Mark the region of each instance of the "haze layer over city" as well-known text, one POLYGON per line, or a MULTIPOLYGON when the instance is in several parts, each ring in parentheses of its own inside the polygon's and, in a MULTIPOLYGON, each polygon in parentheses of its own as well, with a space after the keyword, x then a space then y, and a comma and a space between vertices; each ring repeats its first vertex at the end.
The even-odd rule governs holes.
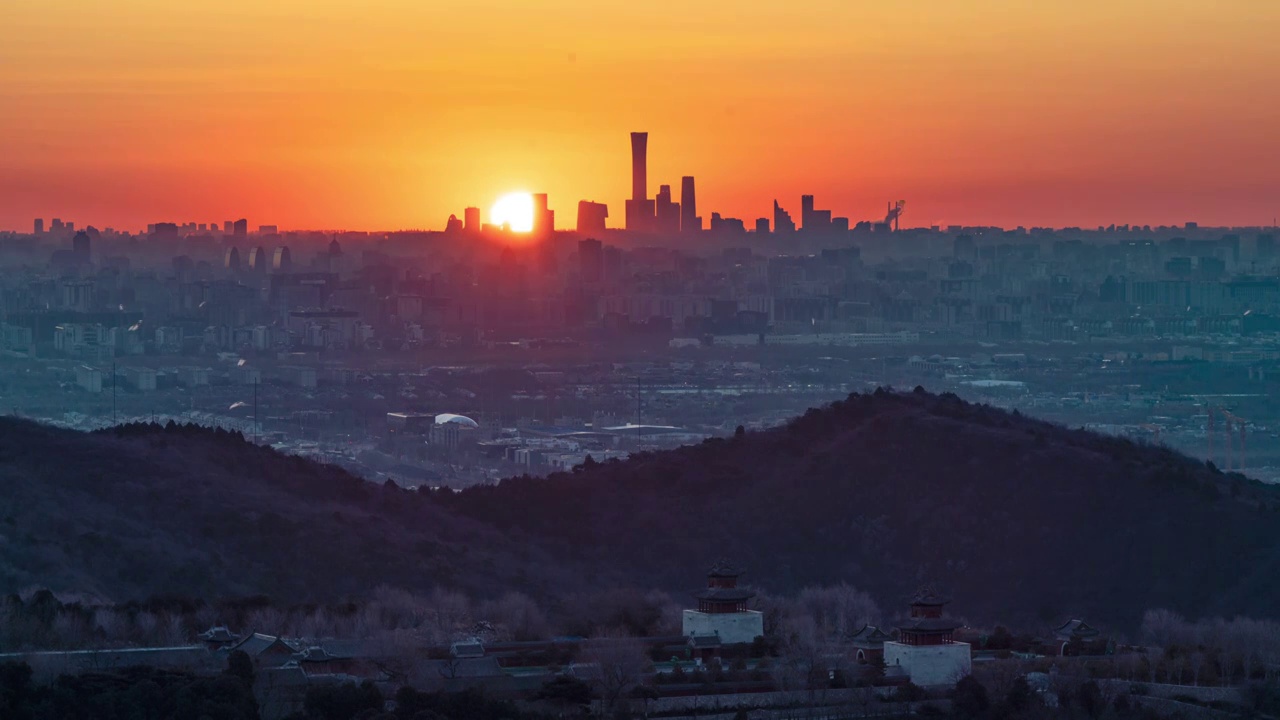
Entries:
POLYGON ((1280 7, 1270 3, 863 2, 450 2, 161 4, 127 0, 110 9, 20 0, 0 36, 12 72, 0 76, 0 477, 0 715, 45 719, 117 707, 120 717, 326 718, 781 717, 1247 717, 1280 711, 1280 523, 1280 227, 1280 44, 1280 7))

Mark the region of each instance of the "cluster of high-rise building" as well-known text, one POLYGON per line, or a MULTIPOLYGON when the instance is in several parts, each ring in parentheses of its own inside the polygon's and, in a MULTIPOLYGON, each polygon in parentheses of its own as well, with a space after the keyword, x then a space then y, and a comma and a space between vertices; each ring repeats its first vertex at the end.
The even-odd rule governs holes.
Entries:
POLYGON ((631 137, 632 161, 632 197, 626 201, 626 230, 638 233, 671 235, 696 233, 702 230, 702 218, 697 215, 694 176, 684 176, 681 181, 681 194, 679 202, 674 202, 670 185, 660 185, 657 195, 651 200, 648 195, 647 162, 648 132, 632 132, 631 137))
MULTIPOLYGON (((660 184, 655 195, 650 197, 648 179, 648 132, 632 132, 631 137, 631 196, 625 201, 624 232, 631 236, 670 238, 694 235, 708 231, 719 238, 730 238, 752 232, 756 235, 800 236, 817 241, 838 241, 850 237, 851 231, 882 232, 897 229, 896 220, 902 209, 902 202, 890 207, 890 214, 882 222, 865 221, 852 225, 847 217, 833 217, 832 211, 817 208, 814 195, 802 195, 801 200, 801 222, 798 226, 787 211, 775 199, 772 217, 757 218, 749 228, 746 221, 712 212, 708 227, 698 212, 695 176, 682 176, 677 197, 671 184, 660 184)), ((608 231, 609 209, 605 203, 585 199, 578 202, 575 229, 577 233, 598 238, 608 231)), ((481 223, 479 207, 467 207, 462 221, 451 215, 445 228, 446 232, 461 232, 472 235, 500 232, 503 228, 481 223)), ((554 212, 549 208, 547 194, 534 194, 534 225, 530 234, 543 240, 556 230, 554 212)))

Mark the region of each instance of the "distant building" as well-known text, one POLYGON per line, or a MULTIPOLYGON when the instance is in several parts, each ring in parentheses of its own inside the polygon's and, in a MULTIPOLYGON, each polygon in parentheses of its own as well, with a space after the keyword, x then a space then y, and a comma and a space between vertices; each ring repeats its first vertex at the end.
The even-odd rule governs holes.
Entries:
POLYGON ((77 232, 73 239, 73 246, 72 250, 76 263, 82 265, 86 265, 91 263, 91 239, 89 234, 82 230, 77 232))
POLYGON ((632 132, 631 136, 632 158, 632 197, 626 201, 626 228, 631 231, 648 232, 653 229, 655 214, 654 201, 647 198, 647 132, 632 132))
POLYGON ((467 207, 464 211, 464 224, 463 228, 466 233, 473 234, 479 233, 481 228, 481 217, 480 208, 476 207, 467 207))
POLYGON ((952 685, 971 672, 971 649, 968 644, 954 641, 954 632, 961 626, 960 622, 944 615, 943 608, 949 601, 932 588, 923 588, 912 598, 909 617, 898 623, 899 636, 897 641, 884 642, 884 658, 887 666, 900 666, 914 684, 926 687, 952 685))
POLYGON ((773 224, 774 232, 778 234, 791 234, 795 232, 796 226, 789 213, 781 207, 776 198, 774 201, 774 217, 773 224))
POLYGON ((102 374, 100 370, 96 368, 88 366, 78 366, 76 369, 76 384, 82 389, 90 393, 100 393, 102 390, 102 374))
POLYGON ((250 270, 257 273, 265 273, 270 262, 265 251, 262 247, 254 247, 249 254, 249 261, 248 265, 250 270))
POLYGON ((599 240, 589 238, 579 242, 578 249, 580 276, 583 282, 592 283, 600 282, 603 278, 604 261, 603 246, 599 240))
POLYGON ((317 373, 315 368, 303 366, 283 366, 279 368, 280 378, 289 384, 300 388, 307 389, 315 388, 317 384, 317 373))
POLYGON ((120 368, 119 373, 127 384, 135 390, 144 392, 157 390, 157 373, 153 368, 129 366, 120 368))
POLYGON ((234 246, 227 249, 224 256, 224 268, 232 272, 237 272, 240 270, 241 262, 239 250, 234 246))
POLYGON ((806 233, 826 233, 831 231, 831 210, 818 210, 815 206, 814 195, 802 195, 801 229, 806 233))
POLYGON ((1076 656, 1099 655, 1106 654, 1108 643, 1099 630, 1079 619, 1072 619, 1054 629, 1054 638, 1059 644, 1058 651, 1061 656, 1076 656))
POLYGON ((36 218, 34 221, 33 231, 35 235, 43 235, 44 231, 44 220, 40 218, 36 218))
POLYGON ((608 216, 607 204, 584 200, 579 202, 576 228, 579 233, 588 234, 603 234, 606 229, 606 220, 608 216))
POLYGON ((283 273, 289 272, 292 268, 291 254, 288 246, 279 246, 273 251, 272 266, 272 271, 283 273))
POLYGON ((247 219, 242 218, 233 222, 233 235, 242 237, 247 236, 248 228, 247 219))
POLYGON ((179 368, 177 374, 177 380, 180 385, 190 388, 210 385, 210 372, 208 368, 193 366, 185 366, 179 368))
POLYGON ((687 234, 696 233, 702 230, 702 223, 701 218, 697 216, 695 182, 695 178, 691 176, 683 176, 681 186, 680 209, 680 229, 682 233, 687 234))
POLYGON ((746 230, 744 221, 738 218, 724 218, 718 213, 713 212, 711 217, 710 232, 723 235, 739 235, 744 234, 746 230))
POLYGON ((224 647, 231 651, 241 651, 247 654, 256 666, 263 667, 278 667, 292 660, 294 655, 299 652, 299 648, 277 636, 272 636, 259 633, 253 633, 234 645, 224 647))
POLYGON ((549 209, 547 193, 537 193, 533 195, 534 202, 533 231, 534 237, 546 237, 554 231, 554 211, 549 209))
POLYGON ((750 643, 764 634, 762 613, 747 608, 747 602, 756 595, 752 590, 737 587, 738 578, 744 573, 722 561, 708 571, 706 589, 694 595, 698 602, 698 610, 684 609, 682 619, 682 634, 687 637, 715 636, 724 645, 750 643))
POLYGON ((669 235, 679 234, 681 217, 680 212, 680 205, 672 201, 671 189, 669 185, 661 185, 655 200, 655 212, 654 229, 658 232, 669 235))
POLYGON ((891 636, 885 633, 875 626, 866 625, 850 638, 850 643, 855 650, 855 659, 859 662, 868 662, 878 657, 883 659, 884 653, 884 644, 892 640, 891 636))

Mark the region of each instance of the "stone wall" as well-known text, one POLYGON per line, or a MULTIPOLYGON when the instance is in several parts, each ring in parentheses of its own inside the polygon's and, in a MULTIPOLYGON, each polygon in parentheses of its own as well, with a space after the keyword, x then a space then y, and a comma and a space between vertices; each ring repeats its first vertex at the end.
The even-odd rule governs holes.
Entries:
POLYGON ((763 615, 757 611, 748 611, 733 613, 705 613, 694 610, 684 610, 682 620, 682 634, 687 637, 691 634, 718 634, 722 644, 751 643, 755 638, 763 635, 763 615))
POLYGON ((952 685, 971 671, 971 651, 968 643, 953 643, 938 645, 913 646, 895 642, 884 642, 885 664, 890 667, 901 666, 913 683, 922 687, 952 685))

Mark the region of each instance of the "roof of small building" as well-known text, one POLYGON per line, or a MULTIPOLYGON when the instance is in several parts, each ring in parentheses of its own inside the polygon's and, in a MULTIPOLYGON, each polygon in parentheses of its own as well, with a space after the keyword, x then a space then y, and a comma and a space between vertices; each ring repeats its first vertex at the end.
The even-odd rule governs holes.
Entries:
POLYGON ((453 643, 450 648, 450 654, 456 658, 476 658, 485 656, 485 648, 479 639, 474 639, 461 640, 453 643))
POLYGON ((230 649, 235 650, 240 650, 253 657, 275 647, 279 647, 292 653, 298 653, 298 648, 276 636, 267 635, 254 632, 230 649))
POLYGON ((1068 621, 1054 630, 1056 636, 1061 638, 1080 639, 1097 637, 1100 633, 1100 631, 1079 619, 1073 619, 1068 621))
POLYGON ((315 646, 306 648, 293 657, 300 662, 323 662, 335 659, 335 657, 329 654, 324 647, 315 646))
POLYGON ((918 589, 912 598, 910 604, 915 605, 937 606, 944 605, 950 602, 950 599, 944 595, 935 587, 931 585, 924 585, 918 589))
POLYGON ((701 650, 718 648, 722 646, 722 642, 718 633, 708 633, 702 634, 694 633, 689 636, 688 643, 692 648, 701 650))
POLYGON ((891 639, 891 636, 883 632, 876 626, 865 625, 850 637, 851 642, 863 644, 880 644, 891 639))
POLYGON ((708 577, 730 577, 735 578, 745 574, 743 570, 734 566, 727 560, 722 558, 715 563, 712 567, 707 570, 708 577))
POLYGON ((197 636, 198 639, 204 642, 223 643, 235 642, 240 640, 240 635, 233 633, 225 626, 215 626, 197 636))

